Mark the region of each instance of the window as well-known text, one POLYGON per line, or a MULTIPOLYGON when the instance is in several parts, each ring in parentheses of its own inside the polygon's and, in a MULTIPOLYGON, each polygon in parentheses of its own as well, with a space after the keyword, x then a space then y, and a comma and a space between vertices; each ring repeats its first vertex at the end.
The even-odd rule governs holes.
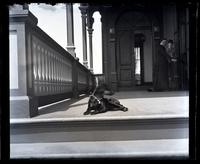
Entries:
POLYGON ((136 47, 134 48, 135 62, 135 75, 136 85, 140 85, 141 83, 141 65, 140 56, 140 52, 141 48, 140 47, 136 47))

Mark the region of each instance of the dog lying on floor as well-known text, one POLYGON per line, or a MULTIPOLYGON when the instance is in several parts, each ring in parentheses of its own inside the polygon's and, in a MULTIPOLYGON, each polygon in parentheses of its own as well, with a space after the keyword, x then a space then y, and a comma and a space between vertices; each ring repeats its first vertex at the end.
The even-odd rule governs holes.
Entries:
POLYGON ((85 115, 91 114, 91 115, 95 114, 102 113, 109 111, 115 111, 120 110, 126 112, 124 111, 128 111, 128 108, 124 107, 118 100, 112 97, 108 98, 106 98, 105 99, 104 94, 109 95, 113 95, 113 92, 108 90, 107 89, 106 85, 103 85, 96 87, 92 95, 90 95, 88 103, 88 107, 84 114, 85 115), (106 92, 107 90, 107 94, 106 92))

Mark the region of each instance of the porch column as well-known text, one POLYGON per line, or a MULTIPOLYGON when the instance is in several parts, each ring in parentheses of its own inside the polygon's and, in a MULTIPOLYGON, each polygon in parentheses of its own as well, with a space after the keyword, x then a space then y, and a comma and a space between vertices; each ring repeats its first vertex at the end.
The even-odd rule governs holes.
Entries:
POLYGON ((72 56, 76 57, 75 51, 74 40, 74 33, 73 18, 73 4, 71 3, 67 3, 66 6, 66 15, 67 31, 67 50, 72 56))
POLYGON ((81 10, 82 24, 82 30, 83 44, 83 63, 85 67, 88 67, 87 54, 87 45, 86 30, 86 24, 87 10, 88 7, 81 4, 79 8, 81 10))
POLYGON ((94 22, 94 20, 91 13, 88 13, 88 17, 86 18, 88 18, 88 22, 87 23, 88 28, 87 31, 88 29, 89 43, 89 47, 90 61, 90 69, 92 73, 93 71, 93 49, 92 45, 93 47, 92 40, 92 34, 94 30, 92 27, 94 22))

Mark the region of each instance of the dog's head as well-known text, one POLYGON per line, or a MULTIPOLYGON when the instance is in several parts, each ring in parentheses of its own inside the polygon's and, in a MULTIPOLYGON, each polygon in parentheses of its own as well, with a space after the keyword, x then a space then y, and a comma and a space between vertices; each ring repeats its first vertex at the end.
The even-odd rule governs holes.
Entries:
POLYGON ((96 107, 100 105, 101 105, 101 103, 99 99, 93 95, 91 95, 89 99, 89 107, 91 108, 96 107))

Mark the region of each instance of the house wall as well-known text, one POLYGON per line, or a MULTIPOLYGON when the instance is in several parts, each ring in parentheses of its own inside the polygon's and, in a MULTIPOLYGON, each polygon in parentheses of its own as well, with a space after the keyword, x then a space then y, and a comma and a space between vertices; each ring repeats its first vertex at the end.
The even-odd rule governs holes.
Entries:
POLYGON ((153 78, 152 77, 152 65, 153 67, 152 62, 152 39, 151 32, 150 30, 146 30, 145 29, 144 34, 146 38, 146 39, 143 46, 144 46, 144 82, 152 82, 153 78))
MULTIPOLYGON (((146 37, 146 41, 144 43, 144 82, 153 82, 153 71, 154 59, 157 53, 157 49, 156 48, 162 38, 171 39, 175 42, 176 53, 180 55, 180 51, 184 53, 188 48, 186 44, 187 40, 180 42, 180 38, 181 39, 185 40, 187 33, 185 36, 185 25, 180 25, 178 14, 177 6, 172 4, 167 5, 163 5, 160 9, 155 7, 150 10, 149 14, 152 19, 153 31, 149 30, 144 30, 142 31, 146 37), (157 26, 160 30, 157 35, 156 33, 155 35, 154 26, 157 26), (179 26, 181 27, 181 31, 179 30, 179 26)), ((104 9, 101 12, 102 20, 102 24, 103 40, 102 38, 103 46, 103 72, 108 85, 113 89, 116 90, 118 89, 117 82, 118 84, 117 73, 117 69, 116 46, 115 23, 118 16, 126 9, 124 8, 111 7, 111 8, 104 9)))
POLYGON ((104 11, 101 11, 102 21, 102 30, 103 34, 102 38, 103 44, 103 73, 104 73, 107 85, 116 91, 117 89, 117 73, 116 66, 117 68, 116 54, 116 50, 115 46, 116 42, 115 37, 115 21, 117 17, 118 13, 116 9, 115 11, 112 7, 112 9, 104 9, 104 11))
MULTIPOLYGON (((107 83, 112 89, 117 90, 118 90, 118 86, 117 85, 118 81, 117 76, 117 68, 116 47, 116 33, 115 24, 116 20, 120 14, 124 11, 124 9, 118 8, 111 8, 109 9, 104 9, 104 11, 101 11, 102 21, 102 30, 103 34, 102 38, 103 44, 103 71, 107 83)), ((152 67, 153 61, 152 57, 153 53, 152 35, 151 30, 142 30, 142 34, 143 32, 146 37, 146 40, 144 44, 144 82, 152 82, 153 80, 153 69, 152 67)))
POLYGON ((173 5, 169 5, 167 6, 163 6, 163 36, 164 38, 169 39, 175 40, 175 36, 177 32, 176 29, 176 7, 173 5))

